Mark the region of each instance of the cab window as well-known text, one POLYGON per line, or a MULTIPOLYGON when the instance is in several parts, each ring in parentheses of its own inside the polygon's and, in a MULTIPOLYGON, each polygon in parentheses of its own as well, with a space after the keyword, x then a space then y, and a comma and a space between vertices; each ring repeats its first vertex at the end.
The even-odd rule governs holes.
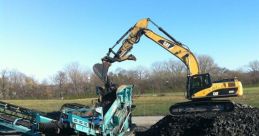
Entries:
POLYGON ((191 78, 191 83, 190 81, 191 86, 190 87, 192 88, 190 88, 193 93, 195 93, 200 90, 211 87, 212 84, 210 79, 210 75, 208 74, 199 74, 201 75, 196 75, 192 77, 191 78))

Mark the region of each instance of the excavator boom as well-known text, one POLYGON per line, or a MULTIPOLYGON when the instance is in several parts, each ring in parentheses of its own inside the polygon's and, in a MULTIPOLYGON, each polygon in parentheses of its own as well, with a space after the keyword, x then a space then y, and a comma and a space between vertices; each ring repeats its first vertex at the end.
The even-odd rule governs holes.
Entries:
POLYGON ((174 55, 182 61, 186 66, 188 70, 187 69, 189 77, 190 76, 194 75, 199 74, 199 67, 198 62, 194 55, 190 50, 186 48, 182 45, 180 43, 176 43, 172 41, 170 41, 159 35, 148 29, 145 29, 144 31, 144 35, 155 42, 156 43, 168 51, 172 54, 174 55))

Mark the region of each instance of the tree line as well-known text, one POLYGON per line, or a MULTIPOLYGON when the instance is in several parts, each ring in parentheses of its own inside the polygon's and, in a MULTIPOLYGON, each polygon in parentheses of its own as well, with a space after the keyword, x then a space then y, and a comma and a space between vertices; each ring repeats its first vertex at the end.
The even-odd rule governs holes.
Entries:
MULTIPOLYGON (((51 77, 48 81, 39 82, 32 77, 28 76, 23 73, 16 70, 2 70, 0 77, 0 99, 28 99, 69 98, 79 98, 96 96, 95 91, 96 85, 102 86, 103 84, 94 73, 81 67, 78 63, 71 63, 51 77)), ((173 60, 166 60, 168 61, 155 62, 149 69, 142 66, 128 70, 121 68, 117 68, 116 70, 109 72, 109 77, 113 83, 118 85, 123 84, 134 84, 134 93, 138 94, 151 93, 158 93, 178 91, 184 91, 186 82, 186 74, 187 76, 186 66, 182 62, 173 60)), ((243 70, 231 70, 218 66, 214 61, 212 57, 205 55, 200 55, 198 58, 201 73, 210 73, 213 81, 229 78, 238 78, 243 84, 243 86, 254 86, 259 85, 259 61, 255 60, 248 63, 243 70)))

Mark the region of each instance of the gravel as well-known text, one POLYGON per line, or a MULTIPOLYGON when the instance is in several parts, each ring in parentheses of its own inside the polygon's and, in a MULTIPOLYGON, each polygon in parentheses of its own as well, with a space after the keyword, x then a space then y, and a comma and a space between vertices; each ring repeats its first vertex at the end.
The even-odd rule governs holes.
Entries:
POLYGON ((167 115, 162 119, 152 126, 147 130, 142 132, 141 131, 135 132, 136 136, 176 136, 187 136, 191 135, 200 136, 216 136, 220 135, 229 136, 241 136, 245 135, 250 136, 259 136, 259 109, 248 105, 240 104, 235 104, 235 110, 231 112, 213 112, 199 113, 187 114, 176 116, 167 115))

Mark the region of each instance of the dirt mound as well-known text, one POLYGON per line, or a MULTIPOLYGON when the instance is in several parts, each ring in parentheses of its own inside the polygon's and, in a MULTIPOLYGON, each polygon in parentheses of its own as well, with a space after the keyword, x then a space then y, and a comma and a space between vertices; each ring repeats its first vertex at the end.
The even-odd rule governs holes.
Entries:
POLYGON ((136 132, 136 135, 155 136, 187 136, 191 135, 200 136, 216 136, 220 135, 233 136, 241 136, 245 135, 254 136, 259 136, 259 109, 246 105, 239 104, 235 104, 235 110, 231 112, 209 112, 205 113, 187 114, 179 116, 173 116, 169 115, 165 117, 155 124, 149 129, 144 132, 136 132))

